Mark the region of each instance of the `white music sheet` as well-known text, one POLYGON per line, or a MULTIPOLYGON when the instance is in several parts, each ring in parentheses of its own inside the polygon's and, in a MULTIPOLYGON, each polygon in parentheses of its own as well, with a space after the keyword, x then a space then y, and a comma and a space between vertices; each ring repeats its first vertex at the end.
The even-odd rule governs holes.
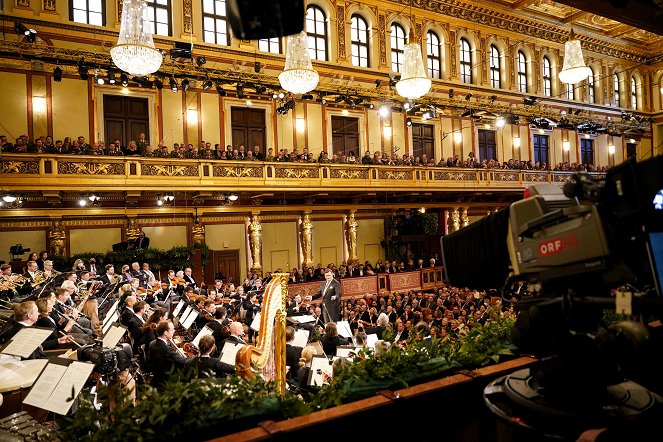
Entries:
POLYGON ((295 336, 292 345, 295 346, 302 347, 302 348, 306 347, 309 339, 310 334, 310 330, 301 329, 295 331, 295 336))
POLYGON ((315 322, 316 318, 310 315, 302 315, 298 316, 291 317, 289 318, 298 323, 304 323, 315 322))
POLYGON ((352 339, 353 335, 348 321, 339 321, 336 323, 337 329, 337 331, 339 335, 345 338, 352 339))
POLYGON ((260 324, 261 316, 261 312, 259 312, 255 314, 251 324, 250 327, 252 329, 258 332, 260 331, 260 324))
POLYGON ((193 309, 192 305, 188 305, 180 317, 180 323, 184 322, 188 316, 193 310, 193 309))
POLYGON ((375 349, 375 344, 379 339, 377 335, 378 334, 369 334, 368 336, 367 334, 366 347, 367 347, 373 350, 375 349))
POLYGON ((114 323, 118 323, 119 316, 119 312, 116 310, 113 314, 109 321, 105 323, 105 324, 102 328, 102 334, 106 334, 107 332, 114 323))
POLYGON ((213 330, 209 327, 206 324, 199 332, 191 343, 193 345, 197 348, 199 348, 199 343, 201 338, 204 336, 212 335, 213 334, 213 330))
POLYGON ((94 364, 85 362, 74 361, 67 367, 54 364, 48 364, 26 398, 24 399, 23 403, 63 415, 67 414, 74 402, 70 400, 73 392, 73 397, 76 398, 80 392, 94 368, 94 364))
POLYGON ((236 362, 236 355, 240 348, 244 347, 244 344, 228 342, 226 342, 221 353, 220 360, 233 366, 235 366, 236 362))
POLYGON ((102 328, 106 328, 107 324, 112 322, 114 322, 110 320, 117 311, 119 303, 118 299, 111 307, 106 314, 106 315, 102 324, 102 328))
POLYGON ((180 300, 177 305, 173 312, 172 316, 175 317, 177 317, 185 304, 186 303, 180 300))
POLYGON ((111 348, 115 347, 122 338, 122 337, 127 330, 127 328, 117 323, 113 323, 106 333, 104 334, 103 339, 103 346, 111 348))
POLYGON ((11 339, 8 345, 0 353, 18 356, 25 358, 29 358, 36 349, 52 334, 52 330, 38 327, 25 327, 17 332, 11 339))
POLYGON ((189 329, 197 317, 198 317, 199 313, 197 310, 192 310, 186 317, 186 319, 181 322, 182 327, 187 330, 189 329))
POLYGON ((353 347, 337 347, 337 353, 336 351, 337 356, 344 358, 349 358, 351 359, 355 357, 359 350, 353 347))
POLYGON ((333 367, 330 363, 330 361, 327 357, 323 356, 313 356, 311 363, 311 368, 309 380, 308 385, 315 386, 321 386, 325 383, 329 383, 329 379, 333 378, 333 367))

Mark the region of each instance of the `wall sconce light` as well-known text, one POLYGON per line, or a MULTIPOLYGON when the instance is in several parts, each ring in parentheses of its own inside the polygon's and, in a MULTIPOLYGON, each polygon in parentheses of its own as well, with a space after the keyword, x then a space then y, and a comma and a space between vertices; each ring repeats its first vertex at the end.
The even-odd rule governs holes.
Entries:
POLYGON ((391 138, 392 134, 392 130, 391 126, 384 126, 383 128, 383 132, 384 138, 391 138))
POLYGON ((569 152, 570 150, 570 143, 567 139, 567 141, 563 141, 563 149, 565 152, 569 152))
POLYGON ((453 139, 456 144, 457 144, 461 143, 463 139, 462 134, 460 131, 456 131, 458 132, 454 132, 453 139))
POLYGON ((615 153, 615 146, 613 144, 609 144, 611 145, 608 145, 608 152, 610 155, 614 155, 615 153))
POLYGON ((304 132, 304 131, 306 127, 306 122, 304 118, 302 117, 298 117, 296 120, 296 128, 297 132, 304 132))
POLYGON ((39 113, 43 113, 46 112, 47 108, 47 104, 46 99, 45 97, 38 96, 34 96, 32 99, 33 108, 33 112, 39 113))
POLYGON ((514 137, 513 140, 513 146, 518 149, 519 148, 521 147, 521 141, 520 137, 514 137))
POLYGON ((198 113, 196 109, 188 109, 187 112, 187 122, 191 124, 197 124, 198 120, 198 113))

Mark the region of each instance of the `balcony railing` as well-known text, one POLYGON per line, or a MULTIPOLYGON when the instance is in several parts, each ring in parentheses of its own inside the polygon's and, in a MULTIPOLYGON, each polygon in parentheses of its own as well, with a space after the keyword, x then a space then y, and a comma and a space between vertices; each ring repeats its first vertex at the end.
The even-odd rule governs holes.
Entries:
POLYGON ((162 190, 165 184, 170 189, 202 190, 227 187, 240 190, 264 189, 283 190, 317 189, 351 190, 384 188, 404 191, 414 188, 427 188, 431 190, 476 189, 496 189, 517 191, 533 183, 561 183, 566 181, 573 172, 497 169, 474 169, 443 167, 405 166, 385 166, 342 164, 293 163, 129 157, 72 156, 15 154, 3 154, 0 158, 1 186, 7 190, 38 186, 38 189, 81 190, 81 187, 151 190, 162 190))

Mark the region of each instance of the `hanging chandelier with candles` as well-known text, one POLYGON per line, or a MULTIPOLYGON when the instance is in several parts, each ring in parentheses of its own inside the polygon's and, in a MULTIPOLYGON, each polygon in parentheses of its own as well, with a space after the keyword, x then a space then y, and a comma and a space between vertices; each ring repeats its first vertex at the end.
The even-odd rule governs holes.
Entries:
MULTIPOLYGON (((401 78, 395 85, 397 93, 401 96, 411 100, 419 98, 429 92, 431 88, 432 82, 428 76, 423 61, 421 47, 415 40, 413 30, 408 34, 408 43, 404 47, 404 60, 401 74, 401 78)), ((414 23, 414 18, 412 12, 412 2, 411 0, 410 7, 411 22, 414 23)))
POLYGON ((572 29, 571 31, 569 39, 565 44, 564 62, 562 71, 559 74, 559 79, 564 83, 571 84, 575 84, 589 77, 591 73, 591 69, 585 65, 580 42, 576 37, 572 29))
POLYGON ((319 74, 313 69, 311 60, 308 52, 307 35, 303 30, 301 33, 288 36, 286 48, 286 61, 284 69, 278 76, 281 85, 283 89, 294 94, 303 94, 311 91, 317 86, 319 79, 319 74))
POLYGON ((147 5, 145 0, 124 0, 119 37, 117 43, 110 51, 113 61, 118 68, 133 75, 144 76, 158 71, 162 63, 163 59, 162 53, 155 48, 152 35, 149 31, 149 17, 147 5))

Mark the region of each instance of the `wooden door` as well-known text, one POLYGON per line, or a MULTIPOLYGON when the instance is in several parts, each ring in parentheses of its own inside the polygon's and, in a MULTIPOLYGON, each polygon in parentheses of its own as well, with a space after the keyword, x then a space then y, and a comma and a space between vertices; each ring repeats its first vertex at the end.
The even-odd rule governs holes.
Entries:
POLYGON ((109 95, 104 95, 103 103, 104 115, 104 134, 106 145, 118 138, 126 147, 130 140, 139 140, 139 133, 145 133, 147 140, 149 140, 149 113, 148 100, 145 98, 139 98, 109 95))
POLYGON ((247 150, 256 145, 260 146, 264 151, 266 141, 265 132, 265 111, 261 109, 245 108, 237 107, 231 107, 231 122, 232 144, 235 149, 240 145, 244 145, 247 150))
POLYGON ((210 274, 206 279, 209 279, 208 283, 212 284, 215 278, 215 275, 220 274, 224 276, 227 282, 231 282, 237 285, 242 281, 240 278, 240 271, 239 250, 225 250, 221 251, 213 251, 211 263, 212 267, 210 272, 205 272, 210 274))

